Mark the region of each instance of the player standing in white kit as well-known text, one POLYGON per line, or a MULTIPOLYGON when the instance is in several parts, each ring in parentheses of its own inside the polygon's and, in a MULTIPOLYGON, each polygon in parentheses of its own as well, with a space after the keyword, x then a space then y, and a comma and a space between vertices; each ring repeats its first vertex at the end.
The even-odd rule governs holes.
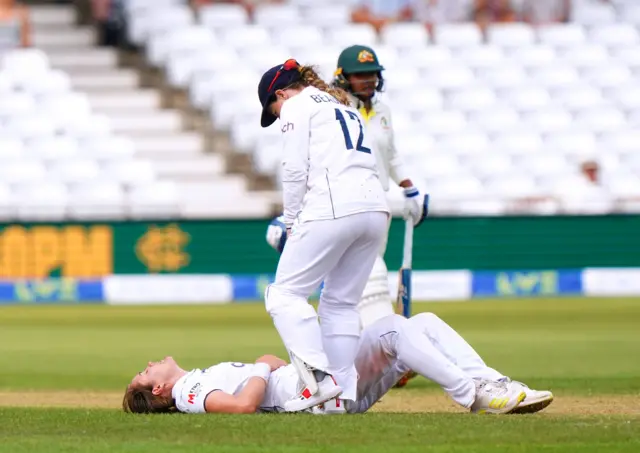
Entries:
POLYGON ((305 386, 300 393, 285 404, 285 411, 305 410, 341 395, 342 399, 355 402, 357 393, 357 375, 354 364, 358 348, 360 325, 357 305, 385 236, 389 215, 385 194, 376 169, 376 163, 358 111, 350 106, 348 96, 343 90, 329 87, 310 66, 301 66, 294 59, 272 68, 263 75, 258 90, 262 110, 261 127, 267 127, 280 118, 284 144, 282 182, 284 211, 283 220, 287 230, 288 244, 280 258, 274 282, 265 291, 266 307, 305 386), (321 293, 318 315, 307 299, 322 283, 324 287, 321 293))

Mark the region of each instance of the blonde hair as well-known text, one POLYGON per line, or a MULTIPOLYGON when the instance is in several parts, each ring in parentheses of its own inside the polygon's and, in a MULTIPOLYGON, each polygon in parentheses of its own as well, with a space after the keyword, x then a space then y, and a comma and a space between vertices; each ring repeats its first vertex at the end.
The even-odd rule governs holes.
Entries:
POLYGON ((348 93, 344 90, 340 88, 328 85, 325 81, 321 79, 314 67, 310 66, 300 66, 298 69, 300 73, 301 80, 295 83, 290 87, 294 88, 298 86, 309 87, 307 86, 312 86, 332 96, 342 105, 349 106, 351 103, 348 93))

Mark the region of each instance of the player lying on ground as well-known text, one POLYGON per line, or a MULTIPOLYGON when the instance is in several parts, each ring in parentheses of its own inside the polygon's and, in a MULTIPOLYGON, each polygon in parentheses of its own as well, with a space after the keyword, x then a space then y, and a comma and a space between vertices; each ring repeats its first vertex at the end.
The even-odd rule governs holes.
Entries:
MULTIPOLYGON (((530 413, 540 411, 549 405, 553 399, 551 392, 533 390, 487 366, 471 346, 454 330, 434 314, 422 313, 407 319, 398 315, 390 315, 373 323, 362 331, 356 363, 358 378, 356 401, 331 400, 322 406, 313 409, 313 413, 364 413, 391 389, 401 376, 411 369, 440 385, 454 401, 476 413, 530 413)), ((234 413, 283 412, 284 403, 300 391, 301 386, 295 367, 274 356, 262 356, 255 364, 235 363, 222 363, 206 369, 182 370, 170 356, 159 362, 149 362, 147 367, 133 378, 125 392, 123 407, 126 412, 143 413, 181 412, 186 413, 234 413)))

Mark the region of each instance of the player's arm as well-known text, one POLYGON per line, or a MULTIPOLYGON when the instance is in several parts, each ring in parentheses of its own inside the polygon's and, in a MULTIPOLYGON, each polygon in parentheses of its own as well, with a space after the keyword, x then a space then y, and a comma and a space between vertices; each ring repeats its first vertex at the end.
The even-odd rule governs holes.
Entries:
POLYGON ((390 175, 391 179, 397 184, 404 189, 405 200, 404 218, 412 217, 415 226, 417 227, 424 219, 428 213, 429 198, 427 195, 422 196, 417 188, 409 177, 407 170, 401 157, 396 148, 391 115, 388 114, 390 133, 389 149, 387 151, 387 157, 389 161, 390 175))
POLYGON ((283 136, 283 174, 282 178, 284 211, 283 222, 288 230, 291 227, 302 208, 303 199, 306 192, 309 169, 309 128, 310 118, 307 112, 300 109, 300 104, 283 104, 280 117, 283 136))
POLYGON ((264 399, 271 370, 271 366, 266 363, 258 363, 255 367, 254 375, 250 377, 247 383, 238 395, 232 395, 219 390, 214 390, 207 395, 204 406, 207 413, 222 413, 245 414, 255 413, 264 399))

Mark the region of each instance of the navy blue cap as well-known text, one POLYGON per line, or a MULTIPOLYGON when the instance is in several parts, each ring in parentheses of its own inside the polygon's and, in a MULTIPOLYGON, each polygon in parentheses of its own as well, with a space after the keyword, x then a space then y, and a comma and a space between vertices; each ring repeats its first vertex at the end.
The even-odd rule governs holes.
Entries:
POLYGON ((297 61, 293 59, 289 59, 283 64, 275 66, 264 73, 260 81, 258 89, 258 94, 260 102, 263 108, 261 118, 261 127, 268 127, 276 121, 277 117, 269 111, 270 104, 275 101, 275 92, 292 84, 300 79, 299 65, 297 61))

